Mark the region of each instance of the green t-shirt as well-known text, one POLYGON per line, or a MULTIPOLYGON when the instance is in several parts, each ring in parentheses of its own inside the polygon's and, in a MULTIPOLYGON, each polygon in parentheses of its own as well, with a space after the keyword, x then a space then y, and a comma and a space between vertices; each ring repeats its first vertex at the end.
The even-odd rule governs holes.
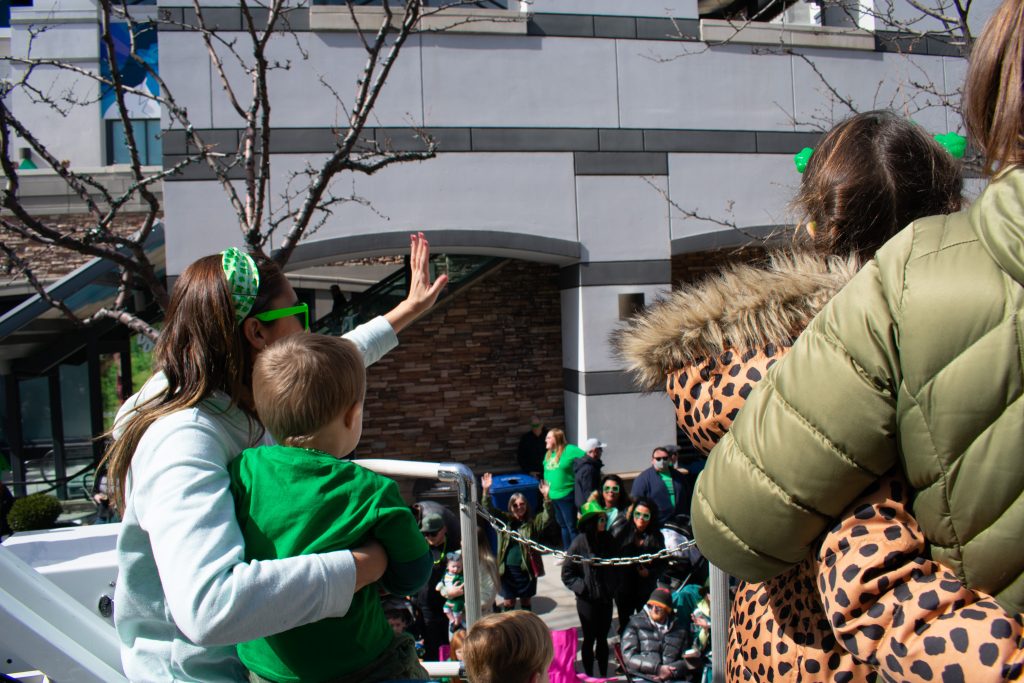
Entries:
POLYGON ((667 488, 672 508, 674 509, 675 505, 675 496, 673 479, 670 473, 666 472, 659 472, 660 477, 667 488))
MULTIPOLYGON (((395 482, 353 463, 313 450, 276 445, 247 449, 229 465, 236 513, 245 541, 246 560, 265 560, 353 548, 373 538, 383 544, 391 563, 411 563, 429 555, 429 549, 409 509, 400 496, 395 482)), ((326 681, 362 668, 383 654, 393 639, 393 632, 384 615, 376 584, 358 590, 346 615, 301 626, 270 637, 238 644, 238 656, 249 669, 265 678, 283 683, 298 681, 326 681)))
POLYGON ((574 481, 573 460, 586 455, 578 446, 567 444, 556 464, 555 461, 555 454, 550 451, 544 457, 544 478, 550 486, 549 496, 553 501, 573 495, 574 481))

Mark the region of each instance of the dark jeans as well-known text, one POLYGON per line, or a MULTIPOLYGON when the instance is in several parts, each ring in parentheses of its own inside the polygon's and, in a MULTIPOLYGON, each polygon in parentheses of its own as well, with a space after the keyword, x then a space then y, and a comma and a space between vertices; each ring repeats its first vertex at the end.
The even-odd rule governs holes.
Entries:
POLYGON ((554 507, 555 517, 560 529, 563 543, 563 550, 567 550, 572 541, 577 536, 576 527, 576 510, 572 493, 561 499, 554 499, 551 501, 554 507))
POLYGON ((608 635, 612 620, 613 604, 611 600, 604 600, 592 601, 576 596, 576 604, 582 632, 582 642, 581 655, 584 671, 589 677, 594 675, 594 662, 596 658, 600 677, 606 677, 609 656, 608 635))

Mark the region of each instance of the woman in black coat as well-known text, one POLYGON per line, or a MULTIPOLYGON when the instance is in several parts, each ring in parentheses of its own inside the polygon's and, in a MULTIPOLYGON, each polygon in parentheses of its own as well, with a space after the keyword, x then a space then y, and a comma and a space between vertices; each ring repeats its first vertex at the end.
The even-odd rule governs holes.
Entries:
MULTIPOLYGON (((574 593, 583 636, 582 645, 582 661, 585 673, 591 677, 594 672, 594 662, 596 657, 600 677, 607 677, 609 651, 607 638, 612 619, 613 600, 618 576, 613 568, 573 562, 567 558, 562 566, 561 577, 564 585, 574 593)), ((614 548, 613 542, 606 530, 606 514, 600 503, 593 501, 582 507, 578 526, 580 534, 572 541, 567 553, 587 558, 596 557, 609 557, 614 548)))
MULTIPOLYGON (((635 557, 642 555, 656 553, 664 548, 664 539, 658 527, 658 509, 654 502, 644 497, 636 500, 626 513, 626 523, 615 527, 614 540, 618 556, 635 557)), ((648 597, 655 588, 665 568, 665 561, 656 561, 648 563, 631 565, 620 568, 621 579, 615 596, 615 601, 619 618, 619 633, 622 634, 631 616, 642 609, 648 597)))

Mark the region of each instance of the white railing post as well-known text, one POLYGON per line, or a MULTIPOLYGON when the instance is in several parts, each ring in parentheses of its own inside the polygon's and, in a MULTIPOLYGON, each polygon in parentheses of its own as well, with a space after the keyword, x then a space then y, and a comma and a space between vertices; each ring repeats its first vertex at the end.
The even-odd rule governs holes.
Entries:
POLYGON ((729 620, 729 616, 731 609, 731 597, 729 589, 729 574, 711 563, 710 568, 709 582, 711 603, 711 653, 712 683, 726 683, 726 663, 729 620))
POLYGON ((458 490, 462 544, 463 565, 466 578, 464 598, 465 602, 467 629, 480 619, 481 611, 479 576, 479 558, 476 517, 476 508, 477 498, 475 477, 470 469, 462 464, 442 464, 439 469, 439 475, 442 480, 457 482, 458 490))
POLYGON ((473 625, 481 617, 479 582, 479 561, 476 514, 477 497, 475 477, 467 466, 457 463, 436 463, 396 460, 372 459, 360 459, 353 462, 384 476, 399 476, 441 480, 456 483, 458 493, 464 576, 466 619, 467 628, 473 625))

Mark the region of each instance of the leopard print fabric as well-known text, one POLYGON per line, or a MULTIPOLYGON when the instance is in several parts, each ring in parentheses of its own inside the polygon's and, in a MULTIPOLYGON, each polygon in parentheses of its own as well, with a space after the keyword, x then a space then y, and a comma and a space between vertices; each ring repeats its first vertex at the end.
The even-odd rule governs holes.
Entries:
MULTIPOLYGON (((966 590, 950 571, 925 558, 925 539, 909 509, 908 488, 900 476, 890 475, 868 489, 824 536, 818 554, 763 584, 741 583, 732 606, 727 651, 727 680, 780 683, 794 681, 834 681, 841 683, 880 681, 997 681, 1021 679, 1024 656, 1024 627, 1020 616, 1006 615, 990 596, 966 590)), ((756 382, 790 347, 771 345, 742 354, 730 350, 670 374, 666 387, 676 407, 678 423, 698 449, 708 453, 729 428, 756 382)))
POLYGON ((677 424, 687 435, 693 445, 704 453, 709 453, 731 426, 740 408, 755 385, 764 375, 789 349, 790 345, 767 344, 763 347, 741 353, 732 349, 671 373, 667 379, 667 392, 676 407, 677 424))
POLYGON ((819 549, 817 582, 825 612, 836 636, 857 660, 868 664, 887 680, 913 682, 972 683, 1021 679, 1024 667, 1024 618, 1006 613, 990 595, 966 589, 953 572, 925 557, 926 540, 908 506, 910 488, 901 475, 889 475, 870 487, 825 536, 819 549))

